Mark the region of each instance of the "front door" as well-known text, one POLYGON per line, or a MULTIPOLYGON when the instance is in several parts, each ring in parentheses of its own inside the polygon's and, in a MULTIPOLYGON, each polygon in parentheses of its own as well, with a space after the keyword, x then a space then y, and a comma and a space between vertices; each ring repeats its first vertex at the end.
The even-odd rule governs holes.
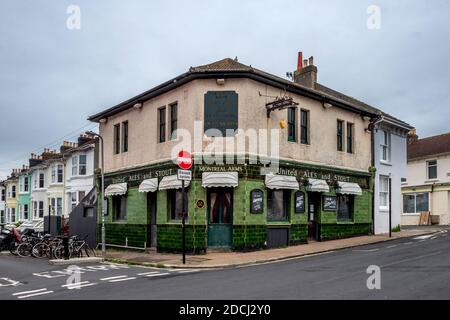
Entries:
POLYGON ((208 214, 208 247, 230 247, 232 243, 232 225, 233 203, 233 188, 213 188, 208 190, 207 202, 208 214))
POLYGON ((155 247, 156 245, 156 192, 148 192, 147 195, 147 208, 148 220, 149 224, 147 229, 148 231, 147 241, 147 245, 150 247, 155 247))
POLYGON ((320 209, 320 204, 321 194, 316 192, 312 192, 308 193, 308 237, 309 239, 318 240, 318 221, 320 209))

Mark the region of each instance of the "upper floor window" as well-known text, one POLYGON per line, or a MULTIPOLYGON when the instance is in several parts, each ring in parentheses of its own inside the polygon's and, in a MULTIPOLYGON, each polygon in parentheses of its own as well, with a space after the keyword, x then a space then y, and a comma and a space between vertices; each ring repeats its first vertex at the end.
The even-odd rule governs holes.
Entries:
POLYGON ((300 118, 301 124, 300 122, 301 128, 300 127, 301 132, 300 133, 301 137, 300 137, 302 145, 303 144, 309 144, 309 111, 305 110, 301 110, 301 120, 300 118))
POLYGON ((28 176, 24 176, 26 177, 23 177, 23 192, 28 192, 29 190, 29 180, 28 176))
POLYGON ((337 150, 339 151, 343 151, 344 145, 344 125, 344 121, 341 120, 337 120, 337 150))
POLYGON ((288 115, 288 119, 287 123, 288 127, 288 141, 295 142, 297 141, 297 127, 296 112, 296 108, 289 108, 287 109, 288 115))
POLYGON ((1 201, 5 201, 6 196, 6 192, 4 188, 2 188, 1 191, 1 201))
POLYGON ((11 196, 12 198, 16 198, 16 187, 14 184, 11 188, 11 196))
POLYGON ((57 164, 59 165, 53 165, 52 168, 52 180, 51 178, 52 183, 63 183, 63 165, 61 164, 57 164))
POLYGON ((119 154, 120 152, 120 124, 116 124, 115 126, 114 124, 114 154, 119 154))
POLYGON ((122 123, 122 151, 124 152, 128 152, 128 121, 126 121, 122 123))
POLYGON ((165 142, 166 140, 166 108, 164 107, 158 109, 158 119, 159 127, 158 138, 160 143, 165 142))
POLYGON ((44 173, 39 173, 39 188, 44 188, 45 177, 44 173))
POLYGON ((382 132, 381 143, 380 148, 381 146, 381 160, 386 162, 390 161, 390 133, 387 131, 383 130, 382 132))
POLYGON ((175 104, 170 105, 170 139, 176 139, 177 122, 178 122, 177 118, 178 112, 178 107, 177 103, 173 103, 175 104))
POLYGON ((86 175, 87 171, 87 156, 85 155, 77 155, 72 158, 72 176, 82 175, 86 175))
POLYGON ((353 145, 354 134, 353 133, 354 129, 354 125, 351 123, 347 123, 347 153, 353 153, 354 150, 353 145))
POLYGON ((437 160, 430 160, 432 161, 427 161, 427 179, 437 179, 437 160))

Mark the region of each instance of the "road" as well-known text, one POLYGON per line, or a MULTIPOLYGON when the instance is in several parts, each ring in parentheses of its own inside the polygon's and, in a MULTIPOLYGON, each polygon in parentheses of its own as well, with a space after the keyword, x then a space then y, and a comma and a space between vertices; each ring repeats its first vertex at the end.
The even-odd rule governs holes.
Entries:
POLYGON ((46 261, 29 258, 19 258, 4 254, 0 254, 0 299, 18 299, 22 300, 41 299, 196 299, 333 299, 450 299, 450 240, 447 229, 433 235, 414 237, 347 249, 329 253, 284 261, 237 268, 217 270, 179 270, 108 264, 81 265, 80 279, 72 279, 71 284, 66 282, 70 275, 64 266, 50 266, 46 261), (381 289, 368 290, 367 283, 368 275, 367 268, 372 265, 378 266, 380 270, 381 289))

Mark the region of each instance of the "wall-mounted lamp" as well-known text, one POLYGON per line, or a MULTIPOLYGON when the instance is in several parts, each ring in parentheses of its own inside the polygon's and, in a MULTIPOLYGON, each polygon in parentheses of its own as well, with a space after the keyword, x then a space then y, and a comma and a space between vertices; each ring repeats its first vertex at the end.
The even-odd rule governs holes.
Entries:
POLYGON ((134 104, 133 108, 137 109, 141 109, 143 105, 141 104, 143 103, 138 103, 134 104))
POLYGON ((216 79, 217 86, 218 85, 224 85, 225 83, 225 79, 221 78, 220 79, 216 79))

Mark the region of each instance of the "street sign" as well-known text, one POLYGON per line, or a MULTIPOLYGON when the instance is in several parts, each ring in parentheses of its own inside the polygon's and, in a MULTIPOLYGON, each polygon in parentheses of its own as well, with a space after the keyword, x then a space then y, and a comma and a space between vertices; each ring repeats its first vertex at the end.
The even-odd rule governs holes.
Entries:
POLYGON ((177 163, 180 168, 184 170, 187 170, 191 168, 192 164, 192 158, 190 153, 182 150, 178 154, 177 163))
POLYGON ((190 170, 186 170, 178 169, 177 174, 178 180, 187 181, 191 181, 192 179, 192 171, 190 170))

